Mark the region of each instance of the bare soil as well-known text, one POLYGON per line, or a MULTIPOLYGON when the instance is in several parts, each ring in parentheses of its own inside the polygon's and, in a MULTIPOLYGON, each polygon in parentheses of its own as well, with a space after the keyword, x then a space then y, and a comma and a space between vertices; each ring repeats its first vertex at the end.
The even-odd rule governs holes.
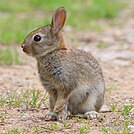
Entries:
MULTIPOLYGON (((75 47, 79 48, 91 53, 96 57, 101 65, 103 72, 107 90, 106 89, 105 102, 108 106, 115 105, 115 112, 100 113, 100 117, 103 117, 99 120, 95 119, 89 120, 85 120, 78 117, 72 117, 66 121, 48 122, 44 120, 44 114, 47 110, 44 109, 48 106, 47 100, 44 105, 39 108, 29 109, 23 110, 22 106, 18 107, 13 107, 9 105, 0 106, 0 112, 4 114, 6 110, 6 116, 3 122, 0 122, 0 131, 3 132, 9 129, 18 128, 28 134, 33 133, 76 133, 76 134, 81 132, 83 126, 86 126, 83 133, 90 133, 97 134, 101 133, 102 128, 114 128, 115 132, 119 131, 123 129, 123 124, 125 119, 123 115, 118 111, 123 109, 125 105, 132 105, 133 107, 130 113, 126 116, 128 120, 134 121, 134 17, 132 13, 134 8, 134 4, 131 4, 125 9, 123 11, 116 20, 111 20, 114 25, 108 25, 106 21, 101 21, 102 25, 105 25, 105 31, 100 33, 92 32, 82 32, 74 34, 72 30, 67 33, 68 41, 70 45, 74 47, 71 42, 71 38, 75 38, 75 47), (115 123, 117 119, 117 124, 115 123)), ((43 95, 45 92, 39 81, 38 74, 36 67, 36 61, 33 59, 22 54, 21 50, 19 50, 22 58, 25 64, 19 65, 13 65, 9 66, 5 65, 0 65, 0 95, 6 93, 10 94, 14 91, 19 92, 23 89, 31 89, 35 88, 40 90, 43 95)), ((134 124, 130 124, 129 128, 132 134, 134 131, 134 124)), ((69 30, 65 28, 65 31, 69 30)))

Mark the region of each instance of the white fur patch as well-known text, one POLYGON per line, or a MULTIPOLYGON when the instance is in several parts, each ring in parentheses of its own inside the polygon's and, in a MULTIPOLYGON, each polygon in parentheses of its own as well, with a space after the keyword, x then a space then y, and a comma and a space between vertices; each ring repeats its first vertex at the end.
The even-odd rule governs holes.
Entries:
POLYGON ((71 94, 69 98, 69 105, 68 107, 71 113, 79 113, 83 114, 90 111, 95 111, 95 107, 97 98, 99 94, 103 92, 103 90, 95 89, 90 89, 90 87, 87 83, 85 84, 83 85, 85 86, 79 85, 81 86, 77 86, 80 88, 75 89, 71 94))

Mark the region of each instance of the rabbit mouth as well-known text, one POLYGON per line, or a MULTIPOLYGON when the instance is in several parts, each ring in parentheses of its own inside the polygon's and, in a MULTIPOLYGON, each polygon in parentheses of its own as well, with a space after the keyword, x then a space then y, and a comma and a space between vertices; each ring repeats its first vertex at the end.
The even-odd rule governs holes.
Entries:
POLYGON ((25 51, 23 50, 24 53, 29 56, 33 56, 33 54, 31 52, 27 51, 25 51))
POLYGON ((29 55, 30 54, 32 53, 30 52, 29 51, 25 46, 23 49, 23 52, 29 55))
POLYGON ((32 56, 32 54, 29 49, 26 45, 22 44, 22 46, 21 44, 23 52, 30 56, 32 56))

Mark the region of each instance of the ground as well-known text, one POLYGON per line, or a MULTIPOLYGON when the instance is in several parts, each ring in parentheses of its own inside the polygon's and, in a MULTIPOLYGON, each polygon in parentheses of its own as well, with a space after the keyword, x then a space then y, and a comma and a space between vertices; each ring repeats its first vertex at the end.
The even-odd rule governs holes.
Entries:
POLYGON ((134 8, 134 4, 130 4, 127 8, 123 10, 117 18, 111 21, 112 25, 107 25, 106 21, 101 21, 102 25, 104 25, 105 29, 103 32, 80 32, 74 33, 73 30, 68 27, 65 28, 66 37, 68 38, 68 44, 71 44, 70 47, 76 47, 84 50, 91 53, 99 62, 102 68, 106 85, 105 103, 111 111, 110 112, 100 113, 100 118, 98 119, 86 120, 79 117, 81 116, 71 117, 64 121, 57 121, 53 122, 49 121, 45 121, 44 116, 45 113, 48 109, 48 103, 47 94, 45 94, 45 91, 41 85, 38 77, 38 73, 36 67, 36 61, 22 53, 20 48, 19 48, 20 55, 24 62, 24 64, 20 65, 0 65, 0 120, 0 133, 11 133, 15 134, 22 133, 38 133, 64 133, 68 134, 73 133, 79 133, 81 134, 86 133, 101 134, 99 133, 109 134, 120 133, 125 134, 129 134, 134 133, 134 67, 134 17, 132 14, 134 8))

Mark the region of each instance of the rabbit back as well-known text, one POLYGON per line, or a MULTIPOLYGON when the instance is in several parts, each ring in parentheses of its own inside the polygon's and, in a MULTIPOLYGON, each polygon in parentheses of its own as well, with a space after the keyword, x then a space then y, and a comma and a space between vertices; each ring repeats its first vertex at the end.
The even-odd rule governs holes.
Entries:
POLYGON ((68 89, 68 91, 73 90, 80 86, 83 82, 84 85, 88 85, 87 84, 92 87, 96 86, 99 88, 97 89, 99 92, 103 92, 105 88, 104 86, 104 82, 102 73, 101 68, 96 59, 90 54, 81 50, 73 49, 69 49, 71 50, 56 50, 44 56, 40 57, 37 60, 38 65, 38 69, 40 77, 42 83, 48 90, 53 88, 56 89, 60 89, 66 92, 68 89))

